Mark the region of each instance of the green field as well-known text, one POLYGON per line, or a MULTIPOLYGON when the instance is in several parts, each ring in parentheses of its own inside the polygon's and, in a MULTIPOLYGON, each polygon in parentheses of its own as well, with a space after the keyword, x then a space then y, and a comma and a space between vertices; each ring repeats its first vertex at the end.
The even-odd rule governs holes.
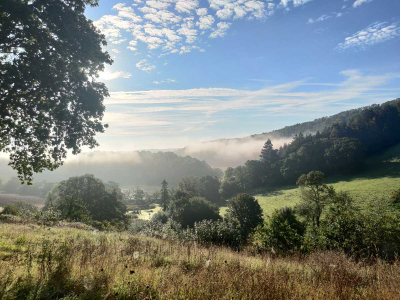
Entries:
MULTIPOLYGON (((357 203, 361 208, 368 204, 371 200, 389 198, 394 191, 400 188, 400 145, 391 148, 387 151, 379 155, 369 158, 366 163, 364 170, 355 175, 350 176, 346 175, 327 177, 327 183, 333 186, 336 191, 347 191, 353 196, 357 203)), ((272 190, 258 190, 251 193, 258 200, 266 215, 270 214, 276 209, 288 206, 290 207, 296 205, 300 200, 300 192, 297 186, 290 186, 272 190)), ((221 213, 225 212, 226 208, 222 208, 221 213)))

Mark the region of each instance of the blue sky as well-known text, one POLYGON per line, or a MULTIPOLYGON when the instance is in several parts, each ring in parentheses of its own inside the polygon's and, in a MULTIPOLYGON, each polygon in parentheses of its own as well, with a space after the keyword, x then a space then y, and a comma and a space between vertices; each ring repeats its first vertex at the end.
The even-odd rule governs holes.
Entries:
POLYGON ((115 61, 99 78, 108 85, 111 96, 106 101, 105 121, 111 126, 106 133, 99 135, 100 150, 131 150, 155 148, 178 148, 186 145, 219 138, 240 137, 262 132, 336 113, 344 110, 389 100, 400 97, 400 1, 396 0, 214 0, 202 1, 188 0, 100 0, 98 8, 87 8, 86 14, 107 37, 107 49, 115 61))

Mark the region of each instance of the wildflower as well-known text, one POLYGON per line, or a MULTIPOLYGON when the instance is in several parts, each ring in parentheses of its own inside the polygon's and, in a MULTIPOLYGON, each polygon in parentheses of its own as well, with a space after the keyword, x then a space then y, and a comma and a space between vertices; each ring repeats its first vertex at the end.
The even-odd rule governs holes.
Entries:
POLYGON ((210 265, 211 261, 209 258, 206 262, 205 266, 207 269, 210 265))

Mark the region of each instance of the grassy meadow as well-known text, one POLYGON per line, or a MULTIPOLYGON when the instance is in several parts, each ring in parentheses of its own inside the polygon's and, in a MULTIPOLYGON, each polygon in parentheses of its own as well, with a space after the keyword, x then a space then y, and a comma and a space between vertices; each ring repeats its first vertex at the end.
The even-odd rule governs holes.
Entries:
MULTIPOLYGON (((345 175, 327 177, 327 183, 333 186, 336 191, 347 191, 355 199, 356 203, 360 208, 364 207, 371 201, 376 199, 389 198, 395 190, 400 189, 400 145, 391 148, 387 151, 379 155, 369 158, 366 163, 364 169, 357 174, 351 176, 345 175)), ((297 186, 289 186, 278 189, 268 190, 257 190, 250 192, 259 202, 265 214, 269 215, 275 210, 286 206, 291 207, 297 204, 300 200, 300 192, 297 186)), ((227 208, 222 208, 221 211, 224 212, 227 208)))
POLYGON ((259 256, 247 251, 239 253, 223 248, 202 248, 195 244, 186 244, 135 236, 128 233, 109 233, 69 228, 62 228, 33 225, 0 224, 0 299, 400 299, 400 262, 390 263, 379 261, 371 263, 353 261, 342 254, 331 252, 316 253, 306 257, 276 258, 272 256, 259 256))

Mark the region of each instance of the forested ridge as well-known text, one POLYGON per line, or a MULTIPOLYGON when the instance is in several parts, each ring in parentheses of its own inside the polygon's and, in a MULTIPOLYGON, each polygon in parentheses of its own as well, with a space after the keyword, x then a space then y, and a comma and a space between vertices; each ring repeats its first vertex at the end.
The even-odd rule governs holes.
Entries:
POLYGON ((321 119, 309 123, 305 123, 282 129, 287 135, 301 127, 306 131, 310 131, 317 126, 330 123, 336 120, 333 124, 314 134, 306 134, 300 133, 295 135, 291 143, 286 144, 278 149, 274 149, 272 142, 268 140, 263 147, 259 160, 249 160, 244 165, 234 168, 229 168, 225 171, 222 185, 222 189, 225 197, 229 197, 239 192, 258 187, 269 187, 295 183, 298 177, 313 170, 317 170, 329 175, 347 173, 353 173, 362 168, 364 162, 367 157, 384 150, 400 142, 400 98, 380 105, 374 105, 342 113, 331 118, 321 119))

